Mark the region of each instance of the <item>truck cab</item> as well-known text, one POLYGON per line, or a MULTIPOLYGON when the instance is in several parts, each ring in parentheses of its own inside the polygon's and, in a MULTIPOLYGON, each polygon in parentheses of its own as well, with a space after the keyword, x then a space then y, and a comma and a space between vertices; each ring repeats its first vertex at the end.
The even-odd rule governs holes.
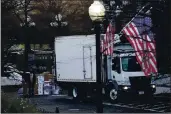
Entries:
MULTIPOLYGON (((126 44, 121 43, 114 46, 114 53, 112 57, 112 65, 111 70, 112 68, 111 78, 117 85, 117 93, 132 93, 136 95, 151 95, 155 92, 156 88, 151 79, 151 76, 145 76, 144 72, 142 71, 141 67, 136 58, 135 52, 134 50, 129 43, 124 43, 126 44)), ((114 95, 116 96, 116 92, 115 94, 113 94, 114 95)), ((111 98, 112 96, 110 96, 111 100, 112 98, 111 98)), ((112 97, 114 98, 118 98, 116 97, 112 97)), ((111 92, 110 95, 112 95, 112 94, 111 92)))

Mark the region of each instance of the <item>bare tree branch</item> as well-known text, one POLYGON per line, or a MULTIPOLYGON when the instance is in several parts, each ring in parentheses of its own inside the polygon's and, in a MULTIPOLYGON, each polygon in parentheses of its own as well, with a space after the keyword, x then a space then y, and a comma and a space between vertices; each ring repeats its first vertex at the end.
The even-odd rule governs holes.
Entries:
POLYGON ((23 18, 20 18, 19 14, 17 14, 15 10, 13 12, 14 14, 22 24, 23 23, 25 22, 21 19, 23 18))

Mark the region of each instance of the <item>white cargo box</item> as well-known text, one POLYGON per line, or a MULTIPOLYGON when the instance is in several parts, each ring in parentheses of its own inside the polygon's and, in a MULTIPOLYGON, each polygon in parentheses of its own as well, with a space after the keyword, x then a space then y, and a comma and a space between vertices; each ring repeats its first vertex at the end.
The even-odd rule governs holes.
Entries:
POLYGON ((96 82, 96 59, 95 52, 96 54, 95 41, 95 35, 77 35, 75 36, 68 36, 56 37, 55 42, 55 47, 56 65, 56 73, 57 81, 70 82, 96 82))

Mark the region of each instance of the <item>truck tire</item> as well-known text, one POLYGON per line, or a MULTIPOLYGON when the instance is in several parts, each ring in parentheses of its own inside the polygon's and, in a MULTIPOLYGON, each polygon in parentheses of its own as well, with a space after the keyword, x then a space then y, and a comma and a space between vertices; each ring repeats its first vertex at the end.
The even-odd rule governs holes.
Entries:
POLYGON ((109 99, 112 103, 117 101, 118 97, 118 92, 115 88, 111 88, 108 94, 109 99))
POLYGON ((86 92, 82 90, 84 89, 79 88, 74 86, 72 89, 72 96, 74 101, 78 101, 86 99, 86 92))
POLYGON ((77 87, 73 87, 72 90, 72 94, 73 100, 78 100, 79 96, 78 92, 78 88, 77 87))
POLYGON ((118 86, 116 82, 112 81, 112 83, 109 83, 106 87, 106 94, 107 98, 111 101, 110 102, 114 103, 117 102, 118 98, 118 86))

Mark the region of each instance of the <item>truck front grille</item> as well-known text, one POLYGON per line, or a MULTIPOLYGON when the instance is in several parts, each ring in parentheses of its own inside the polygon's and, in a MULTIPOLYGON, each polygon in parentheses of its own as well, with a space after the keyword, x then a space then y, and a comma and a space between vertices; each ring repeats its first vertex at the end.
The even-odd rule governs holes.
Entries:
POLYGON ((141 76, 137 77, 129 77, 130 82, 131 86, 132 89, 137 90, 149 90, 151 86, 151 77, 141 76))

